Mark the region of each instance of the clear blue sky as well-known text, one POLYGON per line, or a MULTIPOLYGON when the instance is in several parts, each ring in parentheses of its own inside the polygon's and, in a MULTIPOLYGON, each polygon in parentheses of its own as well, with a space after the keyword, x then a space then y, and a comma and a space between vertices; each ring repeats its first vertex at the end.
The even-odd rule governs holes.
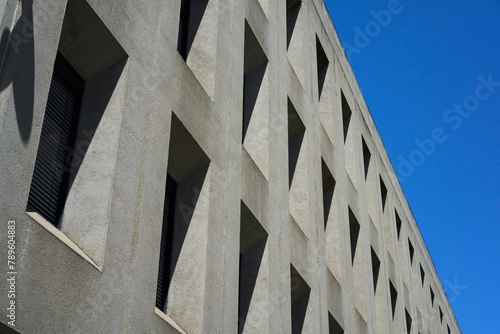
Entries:
POLYGON ((325 0, 338 33, 349 55, 350 62, 397 173, 403 181, 402 185, 430 252, 463 332, 477 334, 500 334, 500 179, 499 175, 500 157, 500 0, 461 1, 400 0, 399 6, 392 6, 398 2, 386 0, 325 0), (373 14, 389 8, 391 15, 378 15, 379 24, 373 14), (424 149, 419 148, 415 141, 425 144, 424 149), (461 288, 453 288, 455 280, 461 288))

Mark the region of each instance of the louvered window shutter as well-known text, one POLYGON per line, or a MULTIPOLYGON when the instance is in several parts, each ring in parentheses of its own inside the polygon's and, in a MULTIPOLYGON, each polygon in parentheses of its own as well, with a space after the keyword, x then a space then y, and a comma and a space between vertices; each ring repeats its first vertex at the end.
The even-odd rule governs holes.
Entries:
POLYGON ((83 80, 73 73, 60 73, 59 69, 63 70, 70 68, 68 64, 60 64, 65 61, 58 55, 55 68, 50 87, 36 160, 28 201, 28 207, 41 215, 54 225, 58 225, 66 197, 69 177, 69 169, 71 165, 70 149, 74 142, 76 133, 75 129, 78 119, 78 111, 81 98, 81 93, 72 88, 64 77, 76 78, 82 81, 75 84, 83 90, 83 80))
POLYGON ((156 305, 159 309, 163 310, 165 306, 170 282, 170 276, 172 251, 172 247, 174 228, 174 216, 176 200, 176 190, 177 184, 168 174, 167 176, 166 189, 164 203, 163 222, 162 226, 161 243, 158 277, 157 286, 156 305))

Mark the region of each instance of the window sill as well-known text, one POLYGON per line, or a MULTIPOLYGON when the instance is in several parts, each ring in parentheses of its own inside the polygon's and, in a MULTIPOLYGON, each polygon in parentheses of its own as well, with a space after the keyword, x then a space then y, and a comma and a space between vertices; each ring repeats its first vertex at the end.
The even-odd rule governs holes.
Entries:
POLYGON ((157 315, 164 320, 181 334, 188 334, 177 324, 167 315, 162 311, 156 307, 155 306, 155 311, 156 315, 157 315))
POLYGON ((99 271, 102 272, 102 268, 100 267, 87 255, 69 238, 65 234, 55 227, 49 222, 39 214, 36 212, 26 212, 28 216, 29 216, 38 223, 50 233, 62 242, 78 255, 88 262, 99 271))

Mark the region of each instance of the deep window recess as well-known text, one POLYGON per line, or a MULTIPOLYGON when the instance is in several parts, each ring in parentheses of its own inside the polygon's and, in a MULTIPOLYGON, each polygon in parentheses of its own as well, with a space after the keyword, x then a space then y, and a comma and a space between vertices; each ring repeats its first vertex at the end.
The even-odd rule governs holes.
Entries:
POLYGON ((290 99, 288 99, 288 147, 289 169, 289 188, 291 187, 296 168, 305 133, 305 127, 298 114, 290 99))
POLYGON ((383 212, 385 210, 385 206, 387 198, 387 189, 384 182, 383 181, 382 177, 379 175, 380 182, 381 200, 383 212))
POLYGON ((390 287, 391 306, 392 308, 392 317, 394 321, 395 312, 396 310, 397 300, 397 292, 391 281, 389 279, 390 287))
POLYGON ((414 248, 409 238, 408 240, 409 250, 410 264, 414 263, 413 262, 414 252, 414 248))
POLYGON ((287 21, 287 47, 288 49, 293 32, 299 13, 301 4, 301 0, 287 0, 287 15, 286 13, 287 21))
POLYGON ((365 180, 367 177, 369 168, 371 157, 371 153, 363 137, 362 138, 363 157, 364 162, 365 180))
POLYGON ((345 97, 343 92, 341 90, 342 115, 343 121, 344 138, 344 142, 346 141, 352 113, 351 109, 345 97))
POLYGON ((181 0, 178 37, 177 48, 178 51, 184 60, 187 60, 190 50, 205 12, 209 0, 181 0))
POLYGON ((425 273, 422 267, 422 265, 420 265, 421 282, 421 283, 423 287, 425 280, 425 273))
POLYGON ((401 230, 402 222, 400 217, 398 213, 395 208, 395 213, 396 223, 397 237, 399 241, 399 239, 401 230))
POLYGON ((179 287, 171 284, 175 283, 175 275, 179 275, 183 268, 177 265, 178 261, 187 261, 187 257, 184 252, 185 248, 185 241, 189 236, 189 231, 197 204, 203 190, 203 186, 209 168, 210 160, 203 150, 176 115, 172 112, 167 174, 162 226, 157 285, 156 300, 155 305, 162 311, 166 313, 170 304, 178 306, 179 300, 170 299, 172 290, 179 287))
POLYGON ((372 270, 373 278, 374 292, 376 292, 377 285, 380 268, 380 261, 373 248, 371 248, 371 252, 372 270))
POLYGON ((316 37, 316 42, 317 64, 318 86, 318 98, 321 98, 321 95, 325 81, 329 63, 328 59, 324 50, 317 36, 316 37))
POLYGON ((37 212, 55 226, 58 226, 67 196, 73 148, 75 142, 79 111, 84 84, 83 80, 59 53, 56 58, 53 75, 48 97, 34 171, 28 201, 28 209, 37 212))
POLYGON ((331 313, 328 313, 329 327, 329 334, 343 334, 344 332, 344 331, 340 325, 336 320, 331 313))
POLYGON ((431 302, 431 306, 433 306, 435 297, 435 295, 433 291, 432 287, 430 287, 430 292, 431 302))
POLYGON ((163 310, 167 299, 170 280, 170 272, 172 253, 172 244, 174 232, 174 218, 176 198, 176 193, 177 183, 167 174, 166 188, 165 192, 161 242, 159 266, 157 286, 156 305, 159 309, 163 310))
POLYGON ((243 98, 243 111, 242 134, 242 143, 243 143, 249 126, 252 115, 254 111, 268 63, 267 57, 260 44, 248 23, 245 21, 244 57, 243 98))
POLYGON ((360 226, 360 225, 354 214, 350 208, 349 209, 349 219, 350 241, 351 251, 352 265, 354 262, 355 256, 358 238, 359 238, 360 226))
POLYGON ((323 199, 324 221, 324 227, 326 231, 326 229, 328 218, 330 212, 335 186, 336 183, 328 167, 322 158, 322 177, 323 199))
POLYGON ((411 332, 412 323, 412 319, 407 310, 408 309, 405 309, 406 321, 407 333, 410 334, 411 332))
POLYGON ((179 23, 178 41, 177 45, 177 49, 179 53, 180 53, 184 60, 186 60, 188 51, 187 45, 189 21, 189 9, 191 0, 181 0, 180 18, 179 23))
POLYGON ((441 307, 439 307, 439 311, 440 319, 441 325, 443 321, 443 313, 441 307))
POLYGON ((310 288, 303 278, 293 266, 294 265, 290 265, 291 281, 291 300, 292 308, 291 306, 292 315, 291 313, 292 325, 292 334, 301 334, 304 326, 306 314, 307 312, 310 294, 310 288))
POLYGON ((251 320, 249 328, 245 328, 246 321, 248 315, 252 315, 249 311, 252 303, 258 303, 259 288, 258 284, 262 281, 263 270, 261 268, 267 243, 268 234, 257 219, 246 205, 241 201, 240 228, 240 252, 239 275, 238 310, 238 333, 256 330, 256 328, 252 328, 251 320))

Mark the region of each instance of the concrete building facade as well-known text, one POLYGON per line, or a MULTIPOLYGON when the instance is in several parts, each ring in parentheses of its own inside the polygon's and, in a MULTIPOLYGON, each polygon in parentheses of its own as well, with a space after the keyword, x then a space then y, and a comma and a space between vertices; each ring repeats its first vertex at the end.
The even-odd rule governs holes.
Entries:
POLYGON ((10 269, 2 264, 1 273, 15 271, 15 297, 8 296, 13 284, 2 282, 0 333, 29 333, 462 333, 326 8, 322 0, 106 0, 6 0, 0 6, 2 24, 0 98, 0 162, 1 262, 11 257, 15 264, 10 269), (7 309, 15 301, 14 321, 7 309))

